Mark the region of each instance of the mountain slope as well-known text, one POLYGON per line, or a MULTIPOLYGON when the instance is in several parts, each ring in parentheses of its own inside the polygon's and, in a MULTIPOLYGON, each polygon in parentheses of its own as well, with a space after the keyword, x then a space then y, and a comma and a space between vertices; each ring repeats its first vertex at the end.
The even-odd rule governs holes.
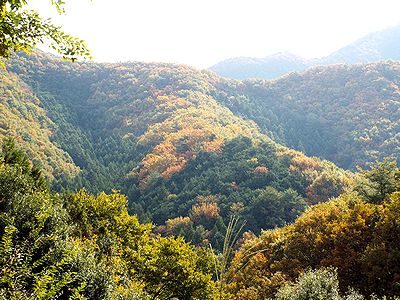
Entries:
MULTIPOLYGON (((315 68, 301 75, 295 74, 276 81, 229 81, 206 71, 202 72, 183 66, 164 64, 69 64, 38 51, 31 56, 21 55, 10 62, 2 78, 2 129, 10 119, 16 131, 15 135, 33 158, 37 154, 19 130, 29 131, 46 141, 38 153, 44 153, 44 162, 51 162, 58 152, 80 168, 80 173, 72 179, 49 169, 56 178, 52 184, 59 189, 86 187, 92 190, 118 188, 129 195, 130 211, 157 224, 156 234, 179 235, 206 248, 222 249, 227 222, 236 218, 247 220, 246 229, 262 235, 258 238, 252 233, 244 234, 232 265, 220 278, 219 293, 240 299, 267 299, 308 268, 337 266, 340 288, 355 287, 365 294, 397 295, 399 284, 398 246, 400 194, 398 180, 400 170, 389 159, 371 170, 362 172, 354 190, 353 175, 338 168, 333 163, 310 157, 274 142, 262 130, 284 140, 287 136, 316 150, 334 146, 328 138, 340 144, 340 132, 345 136, 355 123, 368 128, 371 120, 388 126, 372 128, 371 134, 390 136, 387 150, 395 151, 398 117, 398 63, 384 63, 353 67, 343 66, 315 68), (350 189, 336 200, 326 201, 350 189), (328 201, 307 209, 311 204, 328 201), (371 112, 378 112, 376 121, 371 112)), ((33 293, 84 296, 89 298, 146 297, 142 292, 149 293, 150 297, 207 298, 212 291, 211 273, 215 266, 205 250, 185 244, 181 238, 161 238, 128 213, 126 198, 117 192, 94 196, 84 191, 63 194, 50 192, 40 176, 18 149, 8 143, 0 152, 2 226, 3 242, 0 248, 5 266, 13 272, 4 274, 5 295, 29 295, 33 293)), ((311 285, 320 289, 320 277, 311 285)))
POLYGON ((289 53, 278 53, 273 55, 262 58, 241 57, 228 59, 213 65, 210 69, 221 76, 236 79, 259 78, 272 79, 280 76, 284 74, 296 71, 301 71, 307 68, 310 64, 310 62, 306 60, 289 53))
POLYGON ((344 47, 324 58, 317 60, 317 64, 323 64, 346 63, 352 64, 359 63, 366 63, 375 62, 383 60, 400 60, 400 51, 398 48, 398 41, 400 37, 400 26, 390 28, 370 34, 344 47))
POLYGON ((397 45, 400 38, 400 25, 370 34, 338 50, 326 57, 307 60, 289 53, 280 53, 262 58, 245 58, 241 57, 228 59, 214 65, 209 69, 220 75, 228 78, 241 79, 257 78, 270 79, 277 78, 285 74, 293 72, 301 72, 313 66, 348 63, 346 64, 368 63, 386 60, 400 60, 400 52, 397 45))
POLYGON ((49 180, 61 175, 70 176, 74 176, 79 172, 79 168, 74 164, 70 156, 57 145, 53 139, 53 135, 57 128, 56 124, 50 120, 45 110, 41 107, 41 102, 27 85, 15 75, 1 70, 0 75, 0 138, 11 137, 15 139, 19 145, 23 146, 33 161, 35 163, 41 167, 45 175, 49 180))
MULTIPOLYGON (((362 178, 355 192, 347 193, 326 203, 321 203, 310 208, 292 224, 279 228, 262 232, 259 237, 245 235, 241 249, 237 252, 230 271, 232 277, 231 291, 237 299, 270 299, 280 287, 292 286, 298 276, 308 270, 320 270, 326 268, 334 268, 339 278, 338 286, 343 294, 348 292, 350 287, 362 293, 366 297, 330 298, 334 293, 329 293, 329 297, 325 296, 310 299, 352 299, 389 298, 399 296, 399 284, 400 272, 399 257, 400 249, 398 241, 400 234, 400 187, 398 179, 400 171, 393 162, 387 160, 373 166, 370 171, 364 170, 359 174, 362 178)), ((299 293, 289 294, 285 297, 277 297, 273 299, 307 299, 325 289, 321 287, 321 278, 314 277, 311 283, 304 285, 299 297, 299 293)))
POLYGON ((400 152, 400 92, 399 88, 400 80, 400 63, 390 62, 349 66, 341 65, 315 67, 301 74, 293 74, 274 81, 249 81, 233 86, 221 86, 220 90, 224 96, 217 97, 233 111, 238 114, 255 121, 260 127, 265 132, 275 140, 292 148, 303 151, 307 154, 321 157, 332 161, 344 168, 353 168, 357 165, 363 166, 383 157, 391 155, 398 159, 400 152))
POLYGON ((339 194, 349 185, 350 174, 344 172, 331 163, 308 157, 275 143, 266 135, 261 133, 255 123, 237 116, 227 107, 221 104, 219 86, 228 85, 227 81, 208 71, 200 71, 184 66, 165 64, 126 63, 122 64, 65 63, 39 51, 30 56, 21 55, 9 63, 8 70, 18 75, 41 100, 41 104, 58 129, 52 137, 82 171, 74 178, 59 177, 52 184, 59 189, 85 187, 91 191, 119 189, 129 196, 131 210, 145 220, 168 225, 160 232, 171 233, 177 228, 189 239, 198 242, 210 239, 216 244, 221 245, 226 224, 232 214, 248 218, 256 211, 260 213, 246 228, 258 232, 262 228, 272 228, 290 222, 310 204, 326 200, 339 194), (179 217, 189 222, 180 225, 179 217), (171 223, 177 225, 172 230, 171 223))

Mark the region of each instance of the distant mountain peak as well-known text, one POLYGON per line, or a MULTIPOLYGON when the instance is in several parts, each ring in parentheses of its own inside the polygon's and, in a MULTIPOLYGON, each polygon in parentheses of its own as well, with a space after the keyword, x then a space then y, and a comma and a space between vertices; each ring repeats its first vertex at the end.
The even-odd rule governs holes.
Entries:
POLYGON ((323 58, 307 59, 297 56, 289 52, 279 52, 263 58, 245 57, 230 58, 214 65, 210 69, 220 75, 228 78, 241 79, 256 78, 273 79, 281 76, 287 73, 302 71, 311 66, 347 63, 345 64, 366 63, 375 62, 385 60, 400 60, 400 47, 397 46, 400 39, 400 25, 369 34, 323 58))
POLYGON ((230 58, 215 65, 210 68, 213 71, 222 76, 236 79, 259 78, 263 78, 270 79, 275 78, 292 71, 299 71, 304 70, 308 65, 308 61, 289 52, 279 52, 263 58, 245 57, 230 58))
POLYGON ((400 38, 400 25, 389 28, 369 34, 342 48, 328 56, 320 60, 320 63, 328 64, 333 63, 347 63, 351 64, 358 63, 365 63, 374 62, 382 60, 400 60, 400 49, 398 46, 398 42, 400 38))

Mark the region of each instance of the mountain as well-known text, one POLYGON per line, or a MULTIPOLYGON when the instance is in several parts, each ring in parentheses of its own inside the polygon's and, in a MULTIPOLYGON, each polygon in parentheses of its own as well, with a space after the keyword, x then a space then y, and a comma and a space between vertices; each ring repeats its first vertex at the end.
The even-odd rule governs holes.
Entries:
MULTIPOLYGON (((185 242, 182 237, 161 237, 153 232, 151 224, 141 225, 135 216, 128 214, 126 197, 115 191, 108 195, 103 192, 95 196, 84 191, 57 193, 50 189, 37 168, 31 165, 27 156, 10 140, 5 140, 0 149, 0 233, 2 242, 0 246, 0 267, 8 271, 1 274, 1 298, 7 299, 47 297, 54 299, 76 298, 93 299, 210 299, 261 299, 292 300, 309 299, 311 294, 316 299, 365 299, 371 295, 384 299, 398 296, 399 288, 399 274, 400 198, 399 169, 393 161, 386 160, 359 174, 360 179, 353 190, 327 202, 315 205, 300 216, 293 224, 262 232, 259 237, 247 232, 238 240, 241 230, 235 217, 230 219, 222 253, 217 253, 206 243, 201 247, 185 242), (235 254, 232 263, 230 257, 235 254)), ((265 194, 247 220, 255 221, 267 211, 271 212, 295 192, 277 193, 271 186, 260 193, 265 194)), ((202 197, 200 203, 194 207, 190 217, 172 219, 166 222, 166 230, 181 228, 192 220, 197 222, 206 216, 202 211, 215 216, 216 203, 209 202, 211 197, 202 197)), ((276 212, 267 219, 274 221, 279 216, 276 212)), ((264 168, 257 171, 259 175, 269 171, 264 168)), ((289 205, 289 212, 293 212, 295 206, 289 205)), ((235 204, 236 213, 240 206, 235 204)))
MULTIPOLYGON (((119 64, 67 63, 41 52, 29 56, 21 54, 8 64, 9 77, 22 83, 9 93, 15 98, 24 85, 40 107, 14 126, 29 133, 28 128, 39 133, 28 135, 34 137, 46 132, 48 141, 41 150, 47 157, 36 161, 43 166, 64 157, 64 172, 52 173, 54 187, 59 190, 85 188, 94 193, 119 189, 128 196, 131 210, 143 220, 156 222, 163 233, 181 233, 197 243, 209 239, 221 244, 224 226, 233 214, 250 220, 245 228, 258 233, 262 228, 273 228, 294 220, 308 205, 326 201, 337 196, 351 185, 352 176, 329 162, 314 157, 331 160, 341 167, 354 170, 357 165, 365 166, 386 156, 399 157, 400 63, 391 62, 349 66, 341 65, 316 67, 300 74, 295 73, 274 81, 259 80, 242 82, 224 79, 208 71, 199 71, 186 66, 157 63, 123 63, 119 64), (38 120, 47 120, 54 130, 37 127, 38 120)), ((24 148, 34 147, 35 142, 20 138, 19 132, 11 133, 24 148)), ((20 97, 20 111, 26 111, 31 104, 30 97, 20 97)), ((35 160, 36 151, 30 155, 35 160)))
POLYGON ((263 58, 240 57, 228 59, 214 65, 209 69, 222 76, 229 78, 238 79, 260 78, 267 79, 277 78, 288 73, 302 71, 313 66, 345 63, 350 64, 375 62, 385 60, 400 60, 400 51, 397 46, 397 42, 400 37, 400 25, 370 34, 342 48, 326 57, 311 59, 304 59, 289 53, 279 53, 263 58))
POLYGON ((400 60, 400 50, 397 42, 400 37, 400 25, 370 34, 342 48, 328 56, 317 61, 318 64, 325 64, 346 63, 350 64, 375 62, 385 60, 400 60))
POLYGON ((400 152, 400 141, 399 137, 400 127, 400 62, 382 62, 369 64, 321 66, 312 68, 302 73, 293 73, 274 81, 258 80, 241 82, 237 85, 236 92, 228 95, 226 91, 233 91, 232 86, 219 88, 226 97, 218 96, 221 101, 235 113, 256 122, 263 132, 269 135, 274 140, 291 148, 303 151, 308 155, 321 157, 329 160, 346 169, 354 169, 357 165, 365 167, 377 160, 381 160, 386 156, 393 156, 398 159, 400 152))
POLYGON ((307 68, 311 64, 306 60, 301 58, 290 53, 279 53, 263 58, 240 57, 228 59, 218 63, 209 69, 213 71, 221 76, 235 79, 258 78, 272 79, 293 71, 301 71, 307 68))
MULTIPOLYGON (((179 232, 197 244, 210 239, 217 248, 222 246, 223 233, 231 215, 235 215, 251 220, 245 227, 258 233, 262 228, 272 228, 292 221, 309 205, 338 195, 349 186, 351 175, 329 162, 307 157, 303 154, 280 145, 261 132, 255 123, 236 115, 225 105, 219 86, 230 86, 230 82, 208 71, 199 71, 186 66, 157 63, 127 63, 123 64, 67 63, 41 52, 36 52, 29 56, 22 54, 9 62, 7 70, 26 84, 35 96, 46 115, 55 124, 50 139, 66 157, 70 157, 80 172, 77 176, 66 175, 57 176, 52 185, 59 190, 85 188, 94 193, 119 189, 128 196, 131 212, 138 214, 141 219, 165 226, 159 228, 160 232, 170 234, 179 232), (249 217, 257 211, 258 218, 249 217)), ((27 141, 20 141, 20 145, 25 147, 27 141)), ((233 92, 239 87, 231 86, 233 92)), ((48 152, 50 161, 53 154, 48 152)))
POLYGON ((0 149, 0 258, 0 267, 10 271, 1 275, 2 288, 0 294, 6 298, 23 298, 44 295, 54 298, 83 297, 90 299, 172 299, 234 299, 293 299, 295 289, 298 300, 304 294, 322 295, 325 291, 339 299, 364 299, 361 295, 394 296, 399 294, 399 244, 400 171, 394 160, 387 159, 367 170, 354 174, 320 158, 327 157, 348 168, 390 155, 399 158, 399 98, 400 62, 382 62, 363 65, 339 65, 314 67, 300 74, 294 73, 273 81, 262 80, 242 81, 224 79, 209 71, 199 71, 187 66, 159 63, 121 63, 117 64, 69 63, 42 52, 35 52, 31 55, 20 54, 9 61, 1 77, 1 134, 5 137, 11 136, 35 164, 44 167, 51 189, 25 155, 7 138, 0 149), (137 215, 141 221, 152 222, 155 226, 139 224, 137 215), (307 156, 294 148, 322 157, 307 156), (229 266, 235 248, 235 257, 229 266))

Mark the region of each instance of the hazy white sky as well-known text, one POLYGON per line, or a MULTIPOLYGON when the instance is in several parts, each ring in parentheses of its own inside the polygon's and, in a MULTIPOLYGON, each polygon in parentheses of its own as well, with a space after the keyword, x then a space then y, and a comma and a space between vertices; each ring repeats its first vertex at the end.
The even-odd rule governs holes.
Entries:
POLYGON ((135 0, 66 0, 67 15, 59 17, 47 1, 40 0, 31 6, 36 9, 45 17, 52 17, 54 22, 62 26, 66 32, 84 39, 91 50, 95 61, 107 62, 130 61, 158 61, 184 63, 201 68, 206 68, 224 59, 239 56, 247 56, 262 57, 282 51, 288 51, 308 58, 325 56, 368 33, 380 30, 400 23, 400 0, 267 0, 135 0))

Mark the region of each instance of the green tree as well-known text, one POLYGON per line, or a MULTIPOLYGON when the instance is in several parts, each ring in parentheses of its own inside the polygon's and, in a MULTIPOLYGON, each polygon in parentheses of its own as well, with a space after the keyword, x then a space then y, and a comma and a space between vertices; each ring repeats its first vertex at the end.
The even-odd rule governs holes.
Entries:
POLYGON ((3 142, 0 153, 0 162, 4 163, 4 165, 9 165, 18 166, 23 174, 29 175, 29 176, 33 181, 36 186, 46 190, 47 184, 42 176, 41 170, 36 166, 31 164, 26 154, 20 149, 16 145, 14 141, 10 138, 6 138, 3 142))
MULTIPOLYGON (((84 42, 79 39, 66 34, 61 28, 51 23, 48 19, 44 20, 37 12, 24 10, 29 1, 27 0, 0 0, 0 57, 8 58, 13 52, 21 50, 27 52, 31 51, 38 43, 47 43, 66 59, 74 60, 79 56, 89 57, 89 51, 84 42)), ((51 0, 51 3, 60 14, 64 13, 64 0, 51 0)))
POLYGON ((1 148, 0 157, 0 299, 56 299, 61 296, 68 297, 74 294, 78 296, 85 283, 77 280, 76 273, 70 268, 73 264, 73 255, 65 250, 68 243, 66 239, 69 231, 66 218, 66 213, 62 206, 62 200, 55 195, 51 195, 38 169, 32 166, 24 153, 17 149, 11 140, 6 140, 1 148))
POLYGON ((381 203, 386 199, 393 193, 400 190, 400 170, 397 166, 396 161, 389 158, 387 158, 380 162, 376 162, 371 168, 371 170, 360 170, 361 180, 359 184, 357 185, 356 190, 365 200, 371 203, 381 203))
POLYGON ((264 189, 256 190, 255 197, 249 204, 245 210, 246 212, 245 218, 249 224, 248 228, 258 234, 263 229, 269 229, 282 226, 289 222, 291 222, 304 211, 307 206, 303 198, 300 197, 297 192, 292 189, 289 189, 283 192, 279 192, 274 188, 269 186, 264 189))
POLYGON ((182 237, 176 238, 171 237, 165 238, 158 238, 150 239, 149 245, 145 246, 145 250, 141 258, 137 257, 134 263, 136 271, 136 276, 145 283, 144 290, 151 295, 151 299, 180 299, 184 300, 195 299, 211 299, 213 290, 213 283, 211 276, 213 269, 213 262, 212 253, 205 249, 197 248, 185 242, 182 237))

